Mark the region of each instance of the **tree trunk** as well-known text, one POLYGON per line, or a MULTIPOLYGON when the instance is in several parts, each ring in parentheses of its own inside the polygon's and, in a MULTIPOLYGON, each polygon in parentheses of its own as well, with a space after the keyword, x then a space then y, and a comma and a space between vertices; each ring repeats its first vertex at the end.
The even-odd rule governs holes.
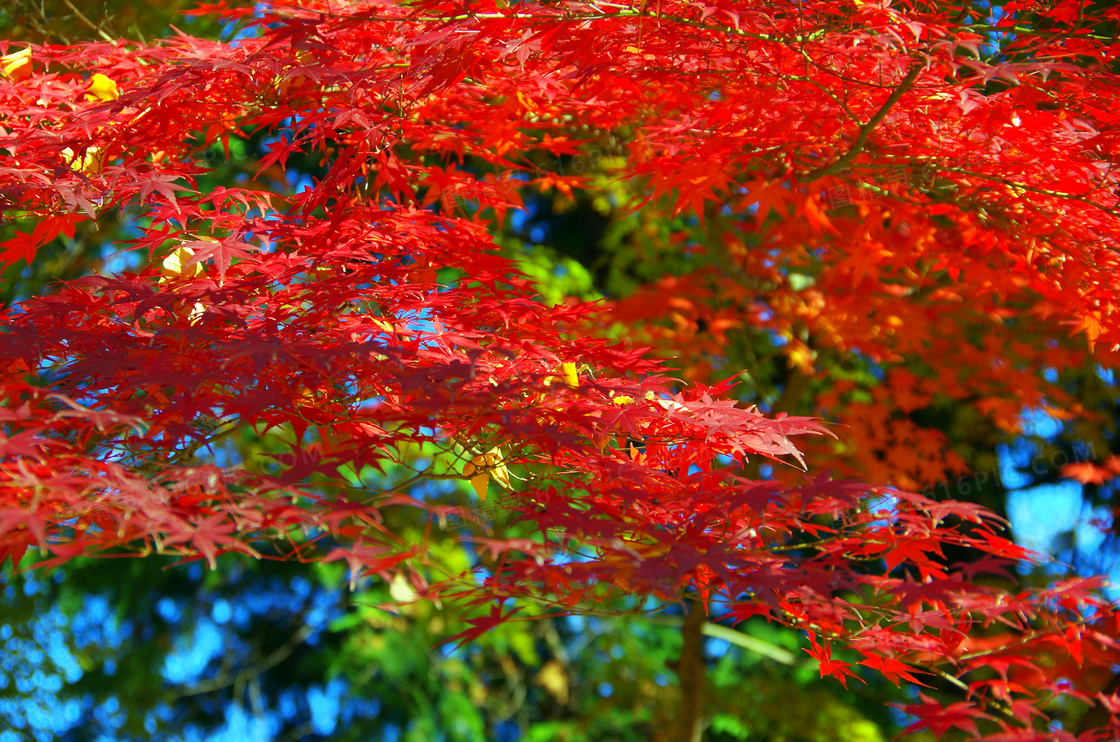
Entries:
POLYGON ((676 669, 679 679, 682 696, 679 719, 677 739, 681 742, 700 742, 703 734, 703 701, 705 670, 703 654, 703 628, 706 622, 706 612, 703 602, 696 600, 689 603, 687 616, 682 628, 683 645, 676 669))

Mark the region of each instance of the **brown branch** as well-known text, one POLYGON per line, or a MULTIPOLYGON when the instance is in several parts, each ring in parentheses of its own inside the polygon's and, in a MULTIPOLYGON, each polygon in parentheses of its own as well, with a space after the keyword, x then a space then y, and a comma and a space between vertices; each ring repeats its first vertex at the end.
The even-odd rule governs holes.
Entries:
MULTIPOLYGON (((1091 730, 1105 728, 1107 727, 1112 715, 1109 709, 1102 702, 1098 701, 1092 705, 1081 719, 1076 732, 1078 736, 1085 734, 1091 730)), ((1116 673, 1099 693, 1105 696, 1110 696, 1120 691, 1120 673, 1116 673)))
POLYGON ((799 179, 803 182, 811 182, 821 177, 832 174, 842 169, 852 162, 864 149, 871 134, 887 115, 891 109, 914 84, 924 65, 920 63, 914 63, 909 70, 906 75, 879 109, 860 129, 853 144, 844 155, 834 162, 816 169, 806 174, 799 179))
POLYGON ((103 31, 100 26, 96 25, 68 0, 61 0, 75 15, 78 19, 95 32, 104 40, 113 43, 114 39, 103 31))
POLYGON ((286 659, 314 632, 311 626, 304 624, 288 641, 260 661, 235 673, 224 673, 215 678, 204 680, 173 693, 171 700, 177 700, 186 697, 208 693, 227 687, 239 684, 270 669, 286 659))
MULTIPOLYGON (((811 377, 796 367, 791 367, 789 376, 778 398, 771 407, 769 414, 773 415, 782 412, 789 414, 795 414, 800 407, 800 401, 810 386, 811 377)), ((760 455, 754 455, 743 465, 743 475, 748 478, 757 480, 760 476, 760 466, 769 460, 760 455)))
POLYGON ((682 742, 701 742, 703 731, 703 702, 705 671, 703 656, 703 633, 706 623, 706 611, 702 600, 689 601, 687 615, 682 626, 683 643, 680 656, 675 668, 679 679, 682 697, 678 722, 678 733, 675 737, 682 742))

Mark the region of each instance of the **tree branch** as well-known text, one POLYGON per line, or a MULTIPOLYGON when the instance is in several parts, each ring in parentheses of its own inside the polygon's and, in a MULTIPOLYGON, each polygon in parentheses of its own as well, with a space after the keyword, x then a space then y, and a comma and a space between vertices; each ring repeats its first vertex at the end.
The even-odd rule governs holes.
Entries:
MULTIPOLYGON (((1080 721, 1076 731, 1079 736, 1087 733, 1092 730, 1097 729, 1107 728, 1112 715, 1107 707, 1099 701, 1095 701, 1089 708, 1080 721)), ((1103 696, 1111 696, 1120 690, 1120 672, 1113 676, 1100 692, 1103 696)))
MULTIPOLYGON (((770 414, 774 415, 780 412, 792 414, 799 408, 801 399, 809 387, 811 378, 795 366, 790 366, 790 373, 778 398, 771 407, 770 414)), ((760 475, 760 467, 767 459, 760 455, 754 455, 743 465, 743 475, 750 479, 758 479, 760 475)))
POLYGON ((678 733, 676 738, 682 742, 700 742, 703 731, 703 700, 705 669, 703 657, 703 636, 706 623, 706 612, 702 600, 694 600, 689 603, 688 610, 682 629, 683 644, 680 657, 676 665, 682 696, 680 711, 678 719, 678 733))
POLYGON ((314 632, 311 626, 304 624, 287 642, 256 663, 235 673, 225 673, 215 678, 201 681, 174 693, 171 700, 176 700, 186 697, 208 693, 243 682, 250 678, 270 669, 286 659, 314 632))
POLYGON ((81 12, 78 8, 74 6, 70 0, 61 0, 75 15, 79 20, 96 33, 104 40, 110 42, 115 40, 103 31, 99 26, 95 24, 81 12))
POLYGON ((800 178, 801 182, 810 182, 824 176, 829 175, 841 170, 853 161, 863 150, 871 134, 887 115, 891 109, 914 84, 923 67, 922 63, 914 63, 909 70, 906 75, 872 118, 861 127, 852 145, 844 155, 834 162, 811 171, 800 178))

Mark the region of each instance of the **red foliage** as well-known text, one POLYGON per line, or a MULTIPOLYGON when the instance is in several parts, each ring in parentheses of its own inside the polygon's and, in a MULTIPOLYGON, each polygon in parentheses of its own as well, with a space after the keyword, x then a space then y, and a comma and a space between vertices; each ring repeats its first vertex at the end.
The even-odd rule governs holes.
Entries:
MULTIPOLYGON (((977 327, 1006 318, 1005 302, 1023 303, 1019 321, 1072 324, 1099 346, 1120 342, 1115 286, 1115 114, 1090 102, 1113 77, 1098 66, 1083 74, 1064 59, 1111 60, 1113 46, 1082 27, 1013 43, 1025 62, 975 60, 983 36, 966 24, 970 6, 815 3, 664 2, 654 15, 620 4, 419 3, 273 3, 249 36, 232 45, 179 36, 156 44, 105 43, 32 49, 33 72, 0 80, 0 208, 36 220, 34 230, 3 244, 3 261, 29 259, 39 245, 112 208, 145 217, 136 245, 153 259, 140 272, 78 279, 8 311, 0 348, 0 557, 16 562, 34 545, 56 564, 81 554, 170 553, 211 562, 224 552, 346 561, 353 572, 389 576, 425 553, 383 526, 388 508, 413 508, 448 515, 409 489, 423 474, 372 491, 343 472, 400 473, 417 443, 432 444, 466 477, 501 486, 529 536, 485 539, 486 567, 430 585, 424 597, 496 602, 463 639, 508 618, 504 600, 530 594, 569 611, 622 594, 679 600, 690 588, 735 616, 764 615, 810 632, 811 654, 842 683, 860 663, 895 681, 969 674, 966 700, 946 707, 923 696, 912 729, 960 730, 989 739, 1052 739, 1041 707, 1054 693, 1091 698, 1119 661, 1116 618, 1089 580, 1013 595, 967 578, 1028 555, 998 534, 1000 523, 975 506, 821 477, 790 483, 745 480, 739 469, 747 456, 803 461, 790 438, 828 432, 817 419, 766 416, 726 400, 727 384, 679 390, 640 349, 581 334, 598 308, 542 305, 531 283, 497 253, 483 219, 458 217, 443 195, 465 193, 498 219, 521 202, 508 180, 566 190, 580 179, 532 169, 527 156, 574 151, 565 116, 594 129, 636 131, 628 176, 647 181, 650 199, 704 219, 707 202, 727 202, 743 230, 770 223, 768 238, 801 261, 826 260, 814 289, 798 291, 771 264, 738 250, 744 270, 775 279, 774 312, 747 306, 741 315, 788 334, 792 315, 835 344, 887 360, 920 351, 942 373, 965 313, 977 327), (201 191, 197 151, 262 128, 274 134, 256 172, 281 172, 297 154, 322 157, 327 171, 310 189, 283 199, 260 182, 201 191), (251 466, 198 465, 212 444, 243 428, 294 430, 297 448, 317 442, 319 454, 272 476, 251 466), (834 209, 824 194, 840 183, 887 195, 834 209), (902 166, 929 170, 929 187, 898 190, 891 179, 902 166), (989 560, 947 565, 944 546, 969 547, 989 560), (486 177, 458 167, 468 156, 499 173, 486 177), (864 657, 851 663, 831 657, 834 643, 864 657)), ((931 393, 916 378, 893 375, 901 409, 914 408, 931 393)), ((987 370, 971 380, 991 387, 990 412, 998 415, 1009 372, 987 370)), ((1043 395, 1025 376, 1015 389, 1020 405, 1043 395)), ((920 450, 901 446, 914 477, 922 482, 920 450)))

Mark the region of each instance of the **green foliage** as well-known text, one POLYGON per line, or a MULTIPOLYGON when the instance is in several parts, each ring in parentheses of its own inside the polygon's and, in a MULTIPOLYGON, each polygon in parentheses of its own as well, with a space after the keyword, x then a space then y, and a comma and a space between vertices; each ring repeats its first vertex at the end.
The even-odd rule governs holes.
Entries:
MULTIPOLYGON (((149 39, 165 36, 173 25, 199 37, 216 37, 222 30, 220 25, 207 17, 186 18, 183 13, 199 5, 195 0, 162 0, 158 3, 142 3, 135 0, 98 0, 95 4, 84 0, 11 0, 0 11, 0 37, 43 43, 69 44, 87 40, 100 40, 120 38, 149 39)), ((245 0, 235 0, 226 4, 233 8, 253 5, 245 0)))

